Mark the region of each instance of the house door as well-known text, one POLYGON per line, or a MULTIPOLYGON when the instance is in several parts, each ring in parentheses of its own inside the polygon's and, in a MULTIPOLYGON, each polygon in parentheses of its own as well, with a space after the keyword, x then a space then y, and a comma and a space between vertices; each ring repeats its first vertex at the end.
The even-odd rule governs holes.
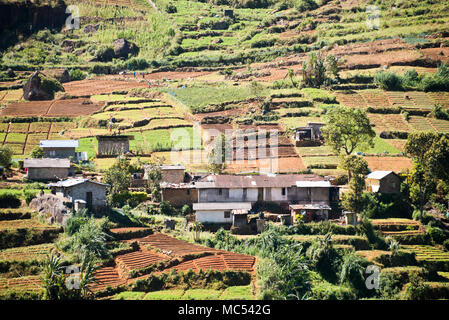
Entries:
POLYGON ((258 201, 263 201, 263 188, 258 188, 258 201))
POLYGON ((86 204, 88 209, 91 210, 92 208, 92 192, 86 192, 86 204))

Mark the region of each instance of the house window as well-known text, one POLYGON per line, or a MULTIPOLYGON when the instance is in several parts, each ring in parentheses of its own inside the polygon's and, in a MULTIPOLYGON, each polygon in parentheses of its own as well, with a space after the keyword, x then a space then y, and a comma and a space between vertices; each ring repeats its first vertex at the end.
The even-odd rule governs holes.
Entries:
POLYGON ((218 190, 218 194, 221 195, 222 195, 222 190, 220 187, 218 190))
POLYGON ((52 157, 56 156, 56 151, 52 150, 49 152, 50 157, 52 157))
POLYGON ((187 195, 190 195, 190 189, 187 189, 186 191, 187 195))
POLYGON ((226 219, 230 218, 230 211, 224 211, 224 218, 226 219))
POLYGON ((396 188, 396 183, 394 181, 392 184, 392 188, 396 188))
POLYGON ((282 188, 282 196, 285 196, 286 194, 286 188, 282 188))

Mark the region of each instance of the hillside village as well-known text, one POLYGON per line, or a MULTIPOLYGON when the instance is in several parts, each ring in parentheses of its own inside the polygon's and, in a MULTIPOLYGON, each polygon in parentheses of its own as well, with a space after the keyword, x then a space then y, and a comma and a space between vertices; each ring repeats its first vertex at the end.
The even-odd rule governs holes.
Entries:
POLYGON ((0 92, 0 300, 59 300, 82 299, 129 300, 430 300, 449 299, 449 12, 446 4, 435 1, 264 0, 206 1, 192 0, 24 1, 1 0, 0 92), (65 9, 74 4, 79 10, 79 26, 67 25, 65 9), (69 276, 81 280, 81 287, 69 288, 64 284, 69 276))

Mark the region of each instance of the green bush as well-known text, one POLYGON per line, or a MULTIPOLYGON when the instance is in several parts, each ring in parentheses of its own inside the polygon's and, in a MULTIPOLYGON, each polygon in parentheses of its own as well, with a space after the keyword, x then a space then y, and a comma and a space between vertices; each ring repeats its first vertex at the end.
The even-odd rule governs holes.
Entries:
POLYGON ((384 90, 399 91, 403 90, 402 79, 401 77, 392 72, 388 72, 380 71, 375 74, 374 79, 374 83, 380 88, 384 90))
POLYGON ((129 70, 142 70, 146 69, 151 66, 150 65, 145 59, 141 58, 132 58, 127 62, 127 66, 129 70))
POLYGON ((164 215, 168 215, 169 216, 177 214, 175 209, 170 203, 166 201, 162 201, 160 204, 160 213, 164 215))
POLYGON ((95 55, 98 61, 105 62, 107 62, 112 61, 112 60, 115 56, 114 50, 112 47, 106 46, 100 46, 95 53, 95 55))
POLYGON ((82 71, 79 69, 71 69, 69 72, 69 74, 71 78, 72 81, 82 80, 86 78, 86 74, 82 71))
POLYGON ((14 193, 8 190, 4 190, 0 191, 0 208, 17 208, 21 206, 21 202, 19 197, 17 193, 14 193))
POLYGON ((28 206, 32 200, 36 197, 39 192, 40 191, 32 190, 23 190, 24 198, 28 206))

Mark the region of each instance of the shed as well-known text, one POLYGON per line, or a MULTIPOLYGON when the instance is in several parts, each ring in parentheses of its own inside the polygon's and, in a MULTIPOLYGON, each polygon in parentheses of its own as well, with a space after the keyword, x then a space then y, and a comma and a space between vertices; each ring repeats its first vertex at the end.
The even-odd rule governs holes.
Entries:
POLYGON ((134 136, 130 135, 100 135, 96 136, 98 143, 98 151, 97 156, 116 156, 124 154, 129 152, 129 141, 134 139, 134 136))
POLYGON ((400 192, 400 188, 401 180, 397 174, 392 171, 375 171, 367 175, 366 180, 366 184, 367 190, 375 193, 392 194, 396 194, 400 192))
POLYGON ((40 140, 40 146, 43 150, 45 158, 65 158, 76 157, 76 153, 75 149, 79 146, 78 140, 40 140))
POLYGON ((296 222, 296 215, 299 214, 303 215, 305 222, 318 221, 323 221, 328 220, 328 214, 331 209, 330 205, 322 204, 296 204, 288 206, 291 211, 291 215, 292 221, 296 222))
POLYGON ((72 178, 47 185, 52 189, 52 192, 56 194, 67 198, 71 200, 73 204, 78 200, 82 200, 86 202, 86 207, 91 210, 96 211, 100 211, 106 207, 106 196, 108 184, 102 183, 85 178, 72 178))
POLYGON ((24 159, 24 167, 27 172, 27 177, 32 180, 54 180, 66 178, 70 175, 70 159, 43 158, 38 159, 24 159))
POLYGON ((231 213, 234 210, 251 210, 252 206, 250 202, 226 202, 222 203, 212 202, 210 203, 194 203, 193 208, 196 217, 196 221, 204 223, 232 223, 233 219, 231 213))

